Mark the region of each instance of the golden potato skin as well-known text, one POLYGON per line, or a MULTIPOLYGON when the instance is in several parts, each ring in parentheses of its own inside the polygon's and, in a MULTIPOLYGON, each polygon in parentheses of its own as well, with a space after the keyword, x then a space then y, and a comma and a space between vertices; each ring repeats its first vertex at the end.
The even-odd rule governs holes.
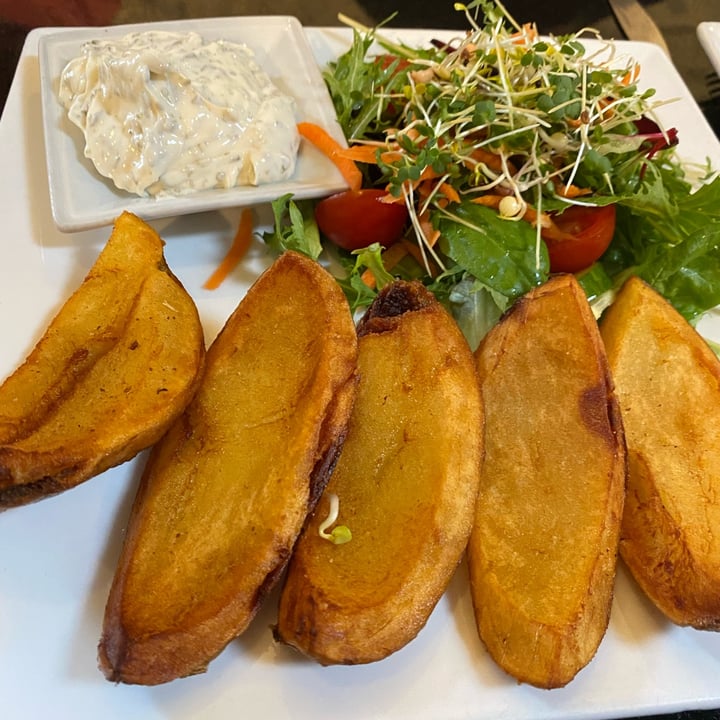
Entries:
POLYGON ((622 423, 598 328, 583 292, 572 275, 554 277, 519 300, 483 340, 476 353, 486 419, 485 452, 476 517, 468 549, 471 590, 479 634, 496 663, 519 681, 547 689, 565 686, 592 658, 607 629, 613 592, 626 471, 622 423))
POLYGON ((0 387, 0 509, 20 505, 60 492, 129 459, 155 442, 190 401, 201 376, 205 353, 203 332, 194 302, 168 268, 163 255, 163 242, 153 229, 129 212, 118 217, 108 242, 81 285, 64 304, 24 363, 0 387))
POLYGON ((720 398, 720 362, 704 340, 671 305, 647 284, 635 277, 627 281, 602 319, 601 330, 620 401, 627 438, 629 471, 628 488, 621 533, 620 553, 639 585, 663 613, 675 623, 702 629, 720 629, 720 398))
POLYGON ((205 376, 195 398, 151 454, 132 509, 125 542, 108 599, 99 651, 101 669, 110 681, 154 685, 205 670, 208 663, 246 627, 285 566, 304 521, 323 490, 343 442, 356 387, 357 337, 347 301, 335 281, 319 264, 299 254, 287 251, 256 281, 208 350, 205 376))
POLYGON ((446 587, 464 551, 470 531, 479 480, 483 419, 473 355, 453 320, 421 284, 398 281, 384 289, 359 324, 359 389, 345 445, 324 495, 299 540, 290 563, 280 602, 276 637, 323 664, 356 664, 377 661, 405 646, 421 630, 446 587), (319 525, 327 518, 331 492, 339 498, 338 524, 345 524, 352 533, 352 540, 339 546, 319 536, 319 525))

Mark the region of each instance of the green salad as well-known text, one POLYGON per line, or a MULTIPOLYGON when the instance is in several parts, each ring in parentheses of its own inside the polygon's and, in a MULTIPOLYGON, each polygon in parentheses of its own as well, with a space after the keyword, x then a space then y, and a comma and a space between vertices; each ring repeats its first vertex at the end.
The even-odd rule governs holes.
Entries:
POLYGON ((533 24, 518 24, 498 1, 478 0, 456 7, 469 26, 451 42, 433 41, 425 47, 412 47, 384 38, 383 27, 367 28, 353 24, 352 46, 324 70, 324 77, 349 147, 342 160, 356 164, 362 179, 360 186, 318 202, 298 201, 287 195, 274 203, 275 229, 264 238, 275 249, 293 248, 317 258, 326 250, 340 261, 338 276, 354 309, 368 305, 382 286, 396 277, 420 280, 450 309, 472 346, 517 298, 556 272, 575 272, 599 316, 626 277, 638 274, 668 299, 690 322, 720 303, 720 182, 709 167, 688 167, 679 158, 682 139, 674 128, 663 128, 655 116, 661 101, 637 84, 643 69, 591 30, 558 37, 543 37, 533 24), (583 39, 597 40, 590 51, 583 39))

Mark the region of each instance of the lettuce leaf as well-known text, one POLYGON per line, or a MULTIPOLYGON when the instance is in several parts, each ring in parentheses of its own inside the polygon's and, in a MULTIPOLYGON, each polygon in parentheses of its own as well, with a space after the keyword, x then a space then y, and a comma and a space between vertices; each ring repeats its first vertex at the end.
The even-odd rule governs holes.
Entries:
POLYGON ((650 190, 619 200, 616 235, 608 251, 602 258, 604 268, 617 286, 630 274, 638 275, 664 296, 689 320, 694 320, 704 312, 720 303, 720 177, 702 186, 696 191, 679 192, 677 187, 670 193, 659 177, 650 190))
POLYGON ((528 223, 503 219, 492 209, 468 202, 463 202, 437 216, 436 222, 441 232, 440 247, 443 253, 494 295, 503 297, 508 301, 513 301, 532 288, 547 279, 549 271, 548 253, 544 243, 538 243, 536 230, 528 223))
POLYGON ((292 194, 285 194, 272 202, 274 225, 272 231, 263 233, 263 240, 272 250, 278 254, 286 250, 294 250, 317 260, 323 250, 319 230, 314 217, 314 203, 310 201, 296 201, 292 199, 292 194))

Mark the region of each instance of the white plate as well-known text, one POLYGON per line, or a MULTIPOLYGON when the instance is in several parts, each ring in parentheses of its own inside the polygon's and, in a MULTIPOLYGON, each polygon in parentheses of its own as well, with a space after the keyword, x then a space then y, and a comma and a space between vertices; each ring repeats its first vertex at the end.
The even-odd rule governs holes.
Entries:
POLYGON ((227 18, 64 30, 41 36, 39 50, 44 130, 52 212, 59 229, 69 232, 110 224, 122 210, 129 210, 146 219, 169 217, 217 209, 251 205, 272 200, 286 193, 293 193, 296 198, 316 197, 346 188, 346 184, 333 164, 314 148, 302 142, 294 176, 286 182, 203 191, 178 197, 145 198, 117 189, 110 180, 100 175, 83 153, 84 141, 81 131, 71 123, 58 99, 59 77, 67 62, 80 55, 82 43, 93 39, 114 37, 138 30, 155 29, 177 31, 194 30, 208 40, 223 39, 244 43, 254 51, 258 63, 282 91, 296 99, 297 119, 314 122, 326 128, 335 138, 344 143, 344 137, 337 122, 333 106, 300 24, 296 18, 281 16, 227 18))
MULTIPOLYGON (((595 658, 566 688, 546 692, 520 685, 499 671, 480 644, 475 630, 465 570, 463 566, 416 640, 383 662, 365 666, 323 668, 274 643, 269 628, 275 618, 275 597, 271 597, 247 632, 210 664, 208 673, 153 688, 112 685, 97 670, 96 651, 106 597, 123 535, 123 530, 144 455, 61 495, 0 514, 0 716, 9 720, 48 718, 55 720, 226 720, 240 718, 279 720, 568 720, 633 716, 691 708, 720 707, 720 635, 674 627, 652 608, 623 569, 619 575, 610 626, 595 658)), ((55 228, 49 205, 41 136, 37 41, 47 30, 31 32, 0 125, 0 215, 3 219, 0 254, 0 376, 10 373, 26 354, 54 312, 82 278, 107 238, 107 227, 66 236, 55 228)), ((209 341, 268 260, 262 244, 254 244, 247 262, 215 292, 203 291, 202 284, 226 250, 240 213, 235 209, 153 222, 166 241, 167 262, 196 300, 209 341)), ((679 128, 682 154, 701 163, 708 156, 720 166, 720 145, 671 64, 660 50, 648 44, 618 43, 622 50, 637 56, 643 67, 643 85, 657 87, 659 97, 680 99, 662 110, 666 122, 679 128)), ((349 33, 340 29, 311 29, 306 32, 318 61, 323 63, 347 46, 349 33)), ((411 44, 448 33, 408 30, 400 34, 411 44)), ((720 341, 720 319, 711 316, 703 325, 704 332, 720 341)), ((271 220, 267 205, 257 209, 258 228, 271 220)))
POLYGON ((699 24, 697 28, 697 35, 701 44, 716 72, 720 75, 720 22, 707 21, 699 24))

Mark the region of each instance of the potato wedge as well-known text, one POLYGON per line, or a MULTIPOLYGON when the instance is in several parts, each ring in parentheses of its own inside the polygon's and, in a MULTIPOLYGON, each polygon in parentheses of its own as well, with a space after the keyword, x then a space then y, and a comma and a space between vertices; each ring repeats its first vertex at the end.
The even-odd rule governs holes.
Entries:
POLYGON ((453 320, 423 286, 399 281, 385 288, 359 324, 359 388, 345 446, 325 493, 296 546, 281 595, 276 637, 324 664, 357 664, 380 660, 407 644, 419 633, 445 589, 463 553, 470 531, 479 479, 483 417, 473 355, 453 320), (318 530, 327 516, 332 495, 339 499, 339 522, 349 527, 353 538, 341 546, 321 537, 318 530))
POLYGON ((622 409, 627 441, 629 473, 620 544, 621 556, 648 597, 672 622, 701 629, 720 629, 720 418, 720 362, 704 340, 667 301, 641 279, 629 278, 602 319, 601 328, 622 409))
POLYGON ((572 275, 557 276, 520 299, 483 340, 476 353, 486 418, 486 446, 476 518, 468 549, 471 589, 479 635, 497 664, 518 680, 544 689, 566 685, 592 658, 607 629, 613 593, 619 532, 625 485, 625 456, 622 424, 598 328, 583 292, 572 275))
POLYGON ((244 631, 285 566, 306 517, 323 490, 343 442, 356 387, 357 339, 349 307, 337 283, 320 265, 296 253, 286 252, 260 277, 236 309, 208 351, 205 377, 191 405, 152 452, 131 513, 125 542, 108 599, 99 651, 101 668, 111 681, 152 685, 199 672, 234 638, 244 631))
POLYGON ((163 242, 153 229, 129 212, 118 217, 108 242, 82 284, 66 302, 23 364, 0 387, 0 509, 21 505, 67 489, 128 459, 155 442, 190 401, 201 376, 205 353, 203 332, 194 302, 168 268, 163 257, 163 242))

